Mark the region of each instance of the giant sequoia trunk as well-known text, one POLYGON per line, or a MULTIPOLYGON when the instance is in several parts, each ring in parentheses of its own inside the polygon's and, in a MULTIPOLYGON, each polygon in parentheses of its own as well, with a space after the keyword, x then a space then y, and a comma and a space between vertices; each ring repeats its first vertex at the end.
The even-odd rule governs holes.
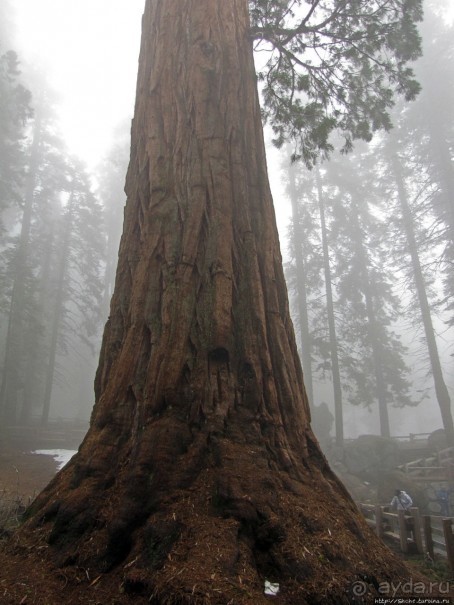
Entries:
POLYGON ((145 12, 130 166, 127 178, 127 202, 116 283, 96 380, 96 401, 90 429, 77 455, 35 501, 22 534, 48 540, 47 559, 65 565, 107 573, 95 585, 120 585, 105 579, 121 575, 125 592, 143 593, 146 602, 165 603, 257 604, 268 601, 262 592, 265 577, 281 583, 276 603, 348 603, 345 589, 361 574, 373 583, 405 575, 406 571, 369 532, 348 495, 329 470, 310 429, 308 406, 289 313, 271 196, 268 183, 248 19, 248 0, 148 0, 145 12))

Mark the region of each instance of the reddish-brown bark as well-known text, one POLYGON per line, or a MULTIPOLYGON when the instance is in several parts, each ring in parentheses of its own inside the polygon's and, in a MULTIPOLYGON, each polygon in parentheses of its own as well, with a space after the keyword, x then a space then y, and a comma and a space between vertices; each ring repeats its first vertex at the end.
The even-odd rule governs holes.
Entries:
POLYGON ((282 584, 278 603, 346 602, 345 590, 359 572, 378 581, 407 573, 368 531, 347 494, 329 470, 310 429, 308 406, 290 318, 266 164, 248 21, 248 0, 148 0, 145 12, 130 165, 126 188, 128 197, 115 291, 105 332, 96 383, 96 401, 90 429, 76 457, 36 500, 23 533, 51 544, 47 560, 123 576, 125 591, 154 595, 153 603, 262 603, 265 576, 282 584))

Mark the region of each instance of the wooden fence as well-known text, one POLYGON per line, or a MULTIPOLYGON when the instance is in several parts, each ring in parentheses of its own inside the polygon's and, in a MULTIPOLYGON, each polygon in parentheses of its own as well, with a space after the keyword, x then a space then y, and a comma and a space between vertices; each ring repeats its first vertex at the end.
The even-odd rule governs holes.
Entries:
POLYGON ((447 558, 450 568, 454 574, 454 537, 452 525, 454 519, 425 515, 420 515, 419 509, 413 506, 408 513, 402 511, 390 512, 386 506, 375 505, 360 503, 359 507, 365 518, 368 525, 372 527, 380 538, 395 541, 399 546, 401 551, 405 553, 413 552, 421 554, 426 554, 433 559, 437 555, 441 555, 447 558))
POLYGON ((454 482, 454 447, 448 447, 431 456, 421 458, 401 465, 397 468, 411 477, 414 481, 430 482, 430 483, 447 481, 454 482))

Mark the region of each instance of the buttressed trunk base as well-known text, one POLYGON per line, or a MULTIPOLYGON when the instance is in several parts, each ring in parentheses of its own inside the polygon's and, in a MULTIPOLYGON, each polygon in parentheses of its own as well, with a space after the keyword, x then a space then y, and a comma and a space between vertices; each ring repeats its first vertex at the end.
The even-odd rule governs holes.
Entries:
MULTIPOLYGON (((257 604, 268 602, 263 590, 265 578, 281 584, 275 603, 349 603, 348 590, 360 573, 372 583, 407 577, 407 572, 368 530, 349 497, 327 466, 310 429, 308 406, 290 318, 272 201, 269 188, 248 20, 248 0, 148 0, 145 11, 130 164, 126 187, 128 198, 115 287, 96 380, 96 401, 90 429, 77 455, 34 502, 20 539, 47 543, 46 560, 67 568, 89 570, 99 592, 118 602, 150 603, 257 604)), ((73 594, 87 594, 95 589, 82 581, 73 594)))

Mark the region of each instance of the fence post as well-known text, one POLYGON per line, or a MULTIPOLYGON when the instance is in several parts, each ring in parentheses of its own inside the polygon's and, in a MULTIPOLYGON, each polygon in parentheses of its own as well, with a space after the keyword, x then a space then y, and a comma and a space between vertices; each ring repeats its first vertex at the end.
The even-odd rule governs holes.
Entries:
POLYGON ((418 507, 412 507, 410 510, 413 521, 413 538, 416 545, 417 552, 420 554, 424 553, 422 537, 421 528, 421 521, 418 507))
POLYGON ((382 506, 378 505, 375 508, 376 531, 377 536, 381 539, 382 539, 384 534, 383 523, 383 510, 382 506))
POLYGON ((451 571, 454 572, 454 538, 452 530, 452 519, 442 519, 444 537, 445 541, 448 561, 451 571))
POLYGON ((432 535, 431 518, 429 515, 424 515, 423 518, 424 537, 425 547, 426 552, 427 552, 432 560, 434 559, 434 547, 432 535))
POLYGON ((398 522, 399 526, 400 544, 401 550, 404 554, 408 552, 408 539, 407 541, 408 533, 406 523, 405 510, 398 510, 398 522))

